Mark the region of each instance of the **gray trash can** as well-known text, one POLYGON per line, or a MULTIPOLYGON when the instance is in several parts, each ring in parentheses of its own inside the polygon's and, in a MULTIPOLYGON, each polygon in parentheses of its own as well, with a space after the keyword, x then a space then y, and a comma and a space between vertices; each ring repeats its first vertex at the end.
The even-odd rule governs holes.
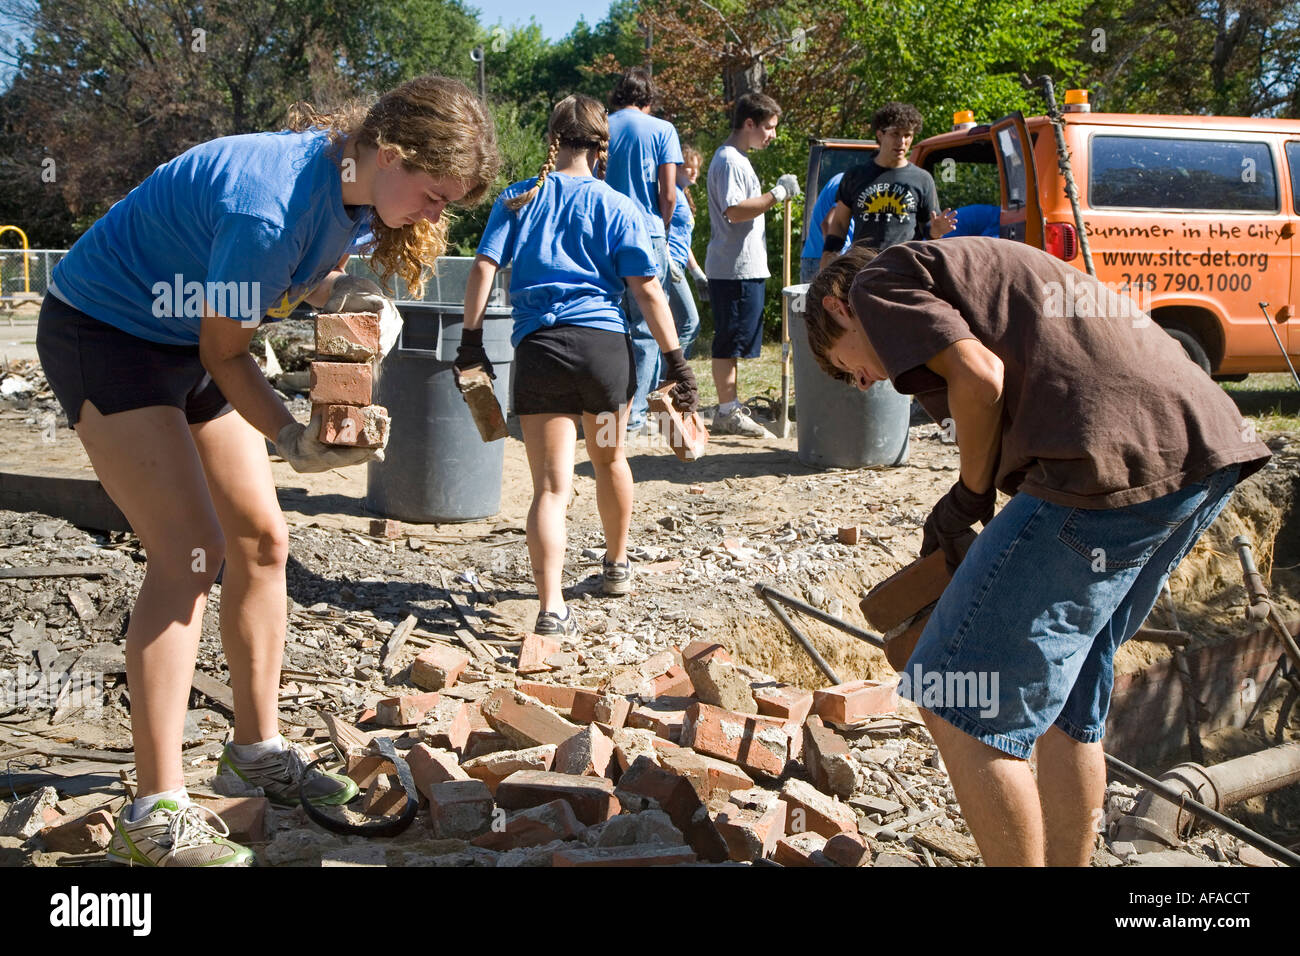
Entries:
POLYGON ((907 463, 911 397, 899 394, 888 381, 877 383, 865 392, 832 379, 821 370, 809 349, 804 316, 807 284, 787 286, 783 291, 787 300, 793 363, 798 451, 798 460, 807 466, 827 468, 889 467, 907 463))
MULTIPOLYGON (((413 522, 467 522, 495 515, 500 508, 505 439, 484 444, 456 386, 452 364, 459 346, 463 324, 462 306, 455 303, 400 302, 398 306, 404 321, 400 340, 378 366, 375 402, 388 408, 393 422, 385 461, 369 463, 365 508, 372 513, 413 522)), ((497 374, 493 389, 504 411, 508 406, 508 393, 513 354, 510 337, 513 324, 511 308, 488 306, 484 320, 484 346, 497 374)))

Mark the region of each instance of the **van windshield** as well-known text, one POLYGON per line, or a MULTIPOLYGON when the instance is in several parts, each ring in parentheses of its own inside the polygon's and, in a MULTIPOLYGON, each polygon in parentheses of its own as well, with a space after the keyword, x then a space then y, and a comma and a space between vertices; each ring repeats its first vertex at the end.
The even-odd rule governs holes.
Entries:
POLYGON ((1267 143, 1156 137, 1094 135, 1090 144, 1088 204, 1094 207, 1276 212, 1278 208, 1278 189, 1272 156, 1267 143))

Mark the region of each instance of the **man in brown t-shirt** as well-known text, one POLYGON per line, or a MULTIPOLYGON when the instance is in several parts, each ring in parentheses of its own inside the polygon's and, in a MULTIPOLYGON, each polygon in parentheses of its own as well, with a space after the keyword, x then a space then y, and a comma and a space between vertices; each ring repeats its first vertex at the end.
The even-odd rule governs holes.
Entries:
POLYGON ((1113 653, 1143 624, 1167 577, 1226 503, 1236 482, 1259 468, 1270 454, 1229 398, 1131 301, 1041 250, 998 238, 968 237, 938 243, 906 242, 878 254, 858 246, 820 272, 808 292, 807 326, 811 350, 826 373, 864 388, 887 377, 903 394, 914 394, 935 419, 954 429, 960 453, 960 478, 935 506, 924 527, 922 554, 942 549, 954 575, 901 675, 899 693, 917 702, 944 758, 959 801, 987 865, 1088 865, 1106 782, 1101 742, 1113 679, 1113 653), (997 489, 1013 497, 993 518, 997 489), (1037 779, 1026 760, 1037 748, 1037 779), (985 529, 971 541, 976 521, 985 529))

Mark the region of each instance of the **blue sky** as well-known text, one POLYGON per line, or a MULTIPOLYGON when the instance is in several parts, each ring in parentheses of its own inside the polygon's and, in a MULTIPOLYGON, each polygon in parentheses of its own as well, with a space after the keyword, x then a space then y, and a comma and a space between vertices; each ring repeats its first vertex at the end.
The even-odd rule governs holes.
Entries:
POLYGON ((592 26, 604 19, 610 5, 610 0, 544 0, 536 7, 513 0, 467 0, 467 5, 478 8, 480 12, 480 24, 489 28, 499 23, 508 27, 512 25, 526 25, 529 19, 535 19, 548 40, 557 40, 568 34, 581 17, 592 26))

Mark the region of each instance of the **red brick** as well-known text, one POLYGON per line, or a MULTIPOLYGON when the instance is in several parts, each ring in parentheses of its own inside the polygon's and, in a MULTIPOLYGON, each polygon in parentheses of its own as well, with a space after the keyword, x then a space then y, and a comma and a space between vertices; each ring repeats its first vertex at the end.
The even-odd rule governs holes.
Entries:
POLYGON ((812 867, 829 864, 822 851, 828 839, 818 834, 812 832, 791 835, 777 841, 772 857, 775 862, 787 867, 812 867))
POLYGON ((792 778, 783 783, 779 797, 788 804, 787 817, 787 830, 791 833, 814 832, 828 839, 841 832, 857 832, 857 818, 850 807, 822 793, 805 781, 792 778))
POLYGON ((652 697, 654 679, 666 673, 679 662, 676 656, 669 650, 654 655, 636 667, 627 668, 611 676, 602 687, 605 692, 627 696, 652 697))
POLYGON ((416 656, 411 666, 410 681, 425 690, 438 690, 453 685, 469 664, 469 656, 455 649, 438 643, 416 656))
POLYGON ((839 866, 850 867, 861 866, 870 861, 870 850, 866 842, 859 834, 844 832, 836 835, 828 840, 822 851, 827 859, 839 866))
POLYGON ((740 713, 756 714, 757 708, 749 680, 734 664, 720 660, 716 657, 686 659, 685 669, 693 682, 696 696, 701 702, 740 713))
POLYGON ((369 362, 378 357, 380 349, 380 317, 373 313, 344 313, 340 314, 317 314, 315 328, 315 351, 320 358, 335 358, 350 362, 369 362))
POLYGON ((633 704, 628 698, 612 694, 604 694, 597 699, 592 709, 592 720, 606 726, 612 731, 625 727, 633 704))
POLYGON ((565 847, 555 851, 552 860, 553 867, 631 867, 660 866, 695 863, 696 857, 689 847, 667 847, 658 843, 625 846, 591 848, 580 846, 565 847))
POLYGON ((690 697, 695 695, 695 689, 689 676, 683 667, 674 665, 668 672, 653 679, 651 688, 653 697, 667 696, 678 697, 690 697))
POLYGON ((727 846, 707 812, 704 803, 689 779, 654 763, 649 757, 640 756, 621 777, 615 793, 620 803, 631 812, 659 809, 666 813, 694 851, 703 859, 710 862, 720 862, 728 858, 727 846))
POLYGON ((788 721, 802 723, 810 713, 813 703, 813 693, 792 685, 783 684, 774 686, 756 686, 751 688, 760 715, 775 717, 788 721))
POLYGON ((676 457, 683 461, 695 461, 705 453, 709 438, 708 432, 698 411, 683 412, 675 408, 666 392, 654 391, 648 395, 649 417, 676 457))
POLYGON ((740 768, 729 762, 704 754, 697 753, 689 748, 681 747, 658 753, 658 764, 690 780, 705 803, 721 800, 725 801, 732 791, 752 788, 755 782, 740 768))
POLYGON ((376 706, 376 721, 382 725, 392 727, 405 727, 417 725, 424 717, 426 713, 436 707, 440 699, 438 692, 428 692, 420 694, 404 695, 380 700, 376 706))
POLYGON ((426 744, 417 744, 408 751, 406 759, 417 789, 424 797, 428 798, 434 786, 444 782, 470 779, 469 775, 462 769, 450 751, 431 747, 426 744))
POLYGON ((365 793, 363 812, 370 816, 386 816, 398 813, 406 804, 406 794, 397 778, 384 774, 379 774, 365 793))
POLYGON ((650 730, 660 737, 677 743, 680 739, 686 716, 686 709, 691 703, 690 698, 677 698, 665 697, 653 700, 649 703, 633 706, 627 717, 626 726, 638 729, 650 730))
POLYGON ((660 739, 651 731, 632 728, 622 728, 615 731, 613 735, 615 764, 620 772, 626 771, 639 756, 646 755, 656 762, 660 761, 659 752, 655 747, 653 741, 660 739))
POLYGON ((596 725, 591 724, 560 744, 555 753, 554 770, 560 773, 599 776, 605 776, 613 755, 613 742, 596 725))
POLYGON ((113 815, 107 810, 102 809, 71 819, 64 819, 38 832, 48 851, 76 854, 93 853, 106 849, 111 841, 115 825, 113 815))
POLYGON ((543 845, 558 840, 568 840, 580 837, 585 828, 575 815, 570 805, 562 799, 554 801, 510 814, 506 820, 503 828, 498 830, 495 823, 492 831, 472 839, 473 845, 497 851, 505 851, 517 848, 543 845))
POLYGON ((353 447, 376 448, 386 445, 391 423, 388 411, 384 406, 370 405, 362 407, 338 404, 315 404, 313 408, 313 415, 321 418, 320 440, 326 444, 353 447))
POLYGON ((481 702, 481 710, 490 725, 521 748, 552 744, 558 746, 575 734, 580 728, 536 700, 509 688, 499 688, 481 702))
POLYGON ((859 536, 859 529, 857 525, 852 525, 848 526, 841 526, 838 528, 837 535, 839 543, 846 545, 857 545, 859 536))
POLYGON ((229 839, 239 843, 260 843, 269 840, 268 823, 269 800, 265 797, 231 797, 227 798, 194 800, 194 802, 218 814, 231 832, 229 839))
POLYGON ((492 379, 481 366, 457 371, 457 384, 483 442, 493 442, 506 438, 508 431, 503 413, 495 394, 492 379))
POLYGON ((370 364, 330 362, 311 362, 310 371, 310 395, 313 405, 342 405, 365 406, 372 404, 373 375, 370 364))
POLYGON ((850 724, 859 722, 871 716, 896 712, 898 705, 895 682, 886 683, 868 680, 856 680, 814 692, 813 711, 824 720, 840 724, 850 724))
POLYGON ((614 784, 606 778, 560 774, 543 771, 521 770, 511 775, 498 786, 496 797, 499 805, 507 809, 525 809, 560 799, 569 803, 578 819, 585 825, 590 826, 600 823, 619 813, 620 805, 614 794, 614 784))
POLYGON ((549 671, 555 669, 545 662, 546 658, 561 651, 562 647, 560 641, 538 634, 528 633, 523 638, 516 671, 521 674, 549 671))
POLYGON ((379 537, 389 539, 394 539, 401 536, 403 529, 402 523, 392 519, 376 518, 369 521, 369 534, 374 537, 379 537))
POLYGON ((853 794, 856 783, 854 763, 846 742, 833 730, 825 726, 818 715, 811 715, 803 727, 803 761, 813 783, 819 790, 846 800, 853 794))
POLYGON ((418 725, 418 733, 420 740, 434 748, 454 751, 461 754, 467 754, 469 739, 471 735, 471 709, 464 701, 443 697, 418 725))
POLYGON ((867 621, 879 631, 886 632, 896 627, 928 605, 938 600, 951 579, 942 550, 938 550, 918 559, 876 585, 860 603, 860 608, 867 621))
POLYGON ((715 825, 726 842, 731 860, 751 863, 754 859, 771 857, 778 841, 785 835, 787 805, 771 792, 758 789, 738 791, 732 794, 729 803, 715 815, 715 825))
MULTIPOLYGON (((573 710, 577 696, 581 693, 586 693, 585 689, 553 684, 549 684, 532 681, 522 681, 516 684, 516 689, 548 706, 561 710, 573 710)), ((590 723, 592 718, 581 720, 574 716, 575 723, 590 723)))
POLYGON ((465 761, 461 768, 471 777, 483 780, 494 795, 502 781, 518 770, 551 770, 556 759, 557 747, 548 745, 518 750, 493 752, 465 761))
POLYGON ((429 824, 435 836, 441 839, 470 839, 488 831, 491 826, 495 807, 490 791, 481 780, 456 780, 434 784, 429 791, 429 824))
POLYGON ((385 758, 377 754, 357 753, 347 755, 345 774, 354 781, 361 790, 367 789, 377 776, 382 773, 396 774, 396 768, 385 758))
POLYGON ((681 738, 682 745, 691 747, 700 752, 738 764, 748 772, 779 777, 788 759, 789 741, 783 722, 772 718, 736 713, 697 702, 687 710, 681 738))
POLYGON ((733 663, 731 656, 723 645, 714 642, 702 641, 693 641, 682 652, 683 661, 690 660, 707 660, 712 659, 727 663, 733 663))

